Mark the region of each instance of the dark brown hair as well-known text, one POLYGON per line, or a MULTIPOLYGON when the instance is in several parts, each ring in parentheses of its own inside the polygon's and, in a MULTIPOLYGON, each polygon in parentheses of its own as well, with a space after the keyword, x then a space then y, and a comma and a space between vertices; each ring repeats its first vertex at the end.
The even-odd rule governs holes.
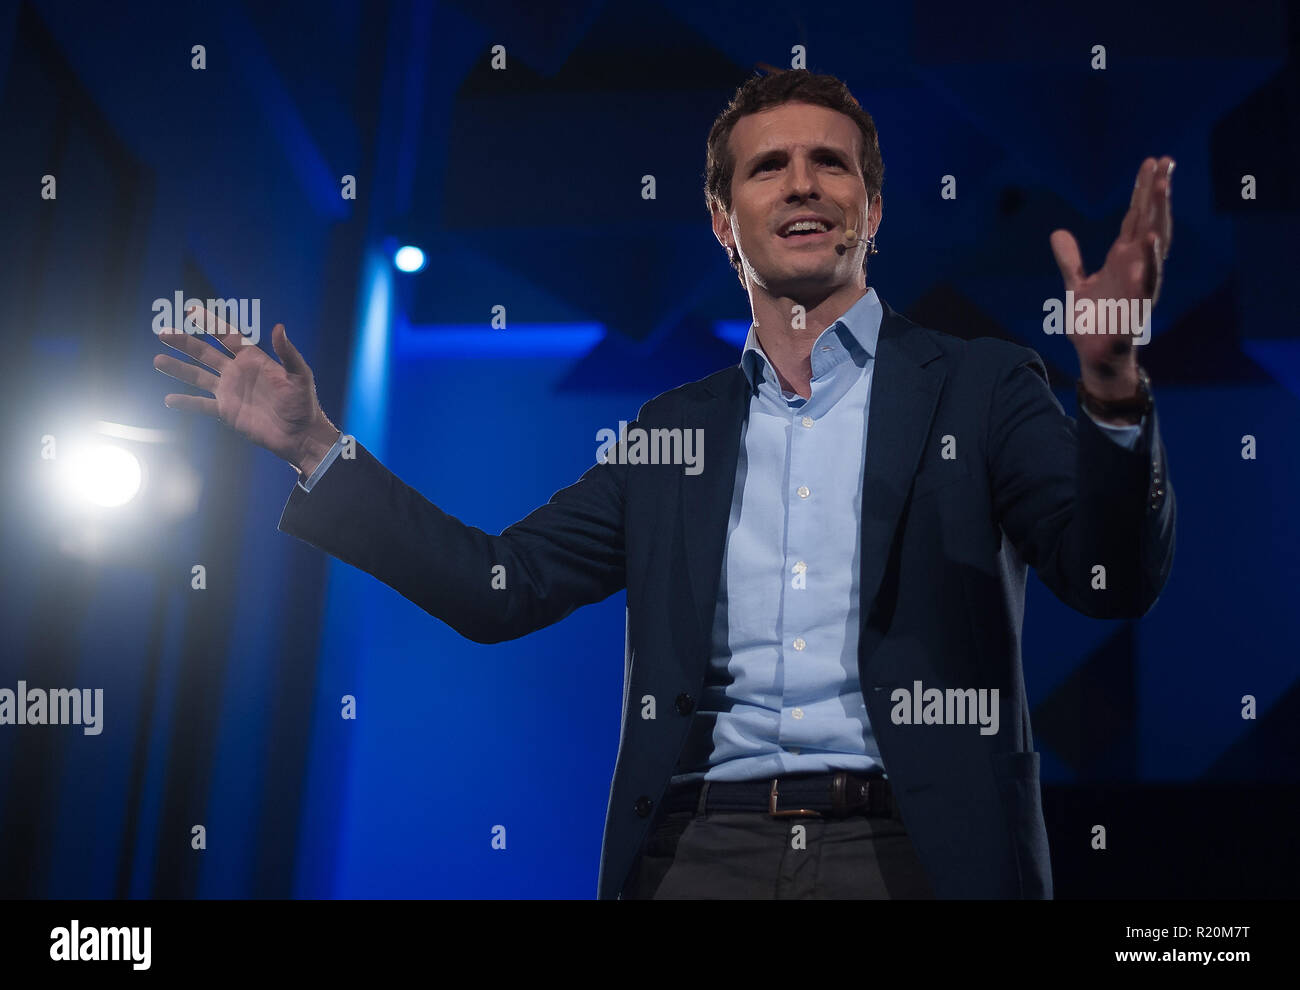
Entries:
MULTIPOLYGON (((803 102, 823 106, 845 114, 857 124, 861 134, 859 163, 869 201, 881 193, 884 168, 874 121, 840 79, 828 74, 815 74, 806 69, 772 70, 768 75, 751 78, 738 88, 730 103, 714 122, 708 136, 704 190, 706 206, 711 216, 715 206, 729 215, 731 208, 731 187, 735 165, 729 145, 731 132, 739 118, 788 102, 803 102)), ((734 246, 729 252, 732 266, 744 281, 739 256, 734 246)))

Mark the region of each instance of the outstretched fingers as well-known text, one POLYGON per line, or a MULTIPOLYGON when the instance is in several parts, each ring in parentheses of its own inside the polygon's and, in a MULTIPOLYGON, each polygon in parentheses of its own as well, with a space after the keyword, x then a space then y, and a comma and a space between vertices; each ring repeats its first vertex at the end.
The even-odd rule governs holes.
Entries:
POLYGON ((272 346, 287 372, 293 374, 300 374, 309 373, 310 369, 305 360, 295 346, 290 342, 283 324, 278 322, 274 327, 272 333, 272 346))
POLYGON ((1139 237, 1147 215, 1150 181, 1155 163, 1153 158, 1145 158, 1140 166, 1135 182, 1129 205, 1121 226, 1121 238, 1127 240, 1139 237))
MULTIPOLYGON (((218 348, 199 340, 197 336, 189 333, 182 329, 167 327, 157 335, 160 342, 183 353, 216 372, 221 373, 233 359, 218 348)), ((155 360, 155 367, 159 366, 155 360)))
POLYGON ((248 339, 235 327, 225 322, 215 313, 204 307, 190 307, 186 312, 186 323, 195 327, 208 337, 214 339, 233 355, 237 355, 240 348, 247 345, 248 339))
POLYGON ((1064 281, 1067 290, 1072 290, 1086 278, 1077 241, 1069 231, 1058 229, 1050 235, 1050 245, 1064 281))
POLYGON ((1168 250, 1158 233, 1154 231, 1148 231, 1145 243, 1147 260, 1145 289, 1147 297, 1151 299, 1153 306, 1158 297, 1162 284, 1164 259, 1167 255, 1168 250))
POLYGON ((155 356, 153 364, 156 369, 173 378, 209 392, 215 393, 219 376, 197 365, 189 364, 169 355, 161 354, 155 356))
POLYGON ((169 394, 164 397, 164 403, 167 407, 180 410, 196 412, 215 418, 219 418, 216 399, 182 394, 169 394))
POLYGON ((1172 210, 1171 206, 1172 174, 1176 163, 1170 156, 1164 156, 1158 163, 1151 202, 1150 227, 1158 236, 1161 260, 1167 257, 1172 236, 1172 210))
POLYGON ((1156 232, 1166 252, 1172 233, 1172 225, 1170 204, 1171 180, 1174 162, 1168 155, 1158 159, 1148 158, 1144 162, 1130 213, 1136 208, 1131 230, 1127 232, 1129 237, 1144 243, 1148 240, 1148 232, 1156 232))

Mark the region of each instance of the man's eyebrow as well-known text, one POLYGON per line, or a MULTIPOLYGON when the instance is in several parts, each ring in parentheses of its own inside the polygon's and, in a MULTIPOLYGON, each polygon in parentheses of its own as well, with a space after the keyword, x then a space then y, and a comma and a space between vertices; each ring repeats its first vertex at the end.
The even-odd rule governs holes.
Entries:
MULTIPOLYGON (((788 149, 781 147, 774 147, 759 152, 749 158, 745 164, 746 172, 769 158, 780 156, 788 157, 788 149)), ((845 160, 851 159, 851 155, 843 149, 833 145, 819 145, 811 149, 812 154, 817 155, 825 153, 830 153, 845 160)))

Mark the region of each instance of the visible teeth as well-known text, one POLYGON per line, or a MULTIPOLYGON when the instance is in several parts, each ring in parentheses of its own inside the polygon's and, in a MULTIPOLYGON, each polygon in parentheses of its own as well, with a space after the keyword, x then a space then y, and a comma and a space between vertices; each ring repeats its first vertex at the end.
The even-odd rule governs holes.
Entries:
POLYGON ((830 228, 822 221, 799 221, 789 226, 786 230, 784 236, 792 233, 804 231, 813 231, 824 232, 830 228))

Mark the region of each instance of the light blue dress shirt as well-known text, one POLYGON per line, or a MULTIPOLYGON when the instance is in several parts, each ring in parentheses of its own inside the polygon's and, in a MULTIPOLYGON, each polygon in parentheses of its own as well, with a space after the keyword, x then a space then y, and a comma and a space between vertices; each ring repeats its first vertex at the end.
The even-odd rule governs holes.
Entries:
MULTIPOLYGON (((874 360, 883 311, 874 289, 870 289, 812 345, 810 398, 783 391, 752 325, 740 361, 751 388, 750 406, 741 441, 705 684, 673 781, 754 779, 836 769, 866 772, 884 769, 860 688, 857 663, 861 561, 861 498, 874 360)), ((342 435, 300 487, 308 493, 341 454, 342 435)), ((1096 424, 1120 445, 1132 449, 1143 427, 1096 424)))

